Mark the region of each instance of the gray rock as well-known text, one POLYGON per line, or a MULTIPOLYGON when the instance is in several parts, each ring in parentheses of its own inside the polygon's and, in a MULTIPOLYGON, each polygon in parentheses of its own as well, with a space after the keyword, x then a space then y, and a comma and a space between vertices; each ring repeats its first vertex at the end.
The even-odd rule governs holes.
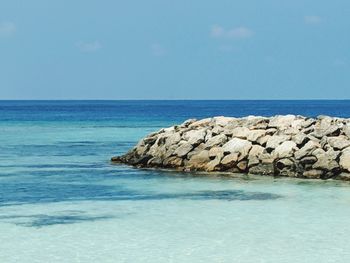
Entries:
POLYGON ((190 143, 187 142, 183 144, 178 147, 174 152, 174 154, 180 157, 184 157, 185 156, 193 149, 193 145, 190 143))
POLYGON ((247 134, 247 135, 246 139, 252 142, 257 142, 258 140, 266 135, 266 131, 264 130, 250 130, 247 134))
POLYGON ((253 157, 257 157, 264 153, 265 149, 265 148, 259 145, 253 145, 249 153, 249 158, 253 157))
POLYGON ((308 170, 303 172, 303 177, 311 179, 320 179, 324 173, 324 171, 315 169, 311 169, 313 170, 308 170))
POLYGON ((315 169, 319 169, 321 170, 330 171, 335 170, 339 168, 339 164, 337 162, 334 158, 334 154, 333 152, 315 153, 316 152, 312 153, 316 156, 317 160, 317 162, 312 165, 314 166, 311 166, 315 169))
POLYGON ((237 163, 239 156, 239 155, 236 151, 235 153, 231 153, 227 155, 221 160, 221 164, 226 167, 228 166, 232 166, 237 163))
POLYGON ((277 158, 281 158, 292 157, 295 151, 298 149, 295 142, 291 141, 286 141, 279 145, 278 145, 273 153, 276 159, 277 158))
POLYGON ((340 166, 343 171, 350 172, 350 148, 345 149, 342 153, 341 153, 339 162, 340 166))
POLYGON ((302 148, 296 151, 294 155, 297 160, 301 159, 306 156, 309 155, 315 150, 319 148, 321 148, 320 144, 313 141, 308 141, 302 148))
POLYGON ((204 141, 206 134, 206 129, 201 129, 199 130, 191 130, 185 133, 184 134, 183 136, 184 140, 188 141, 189 143, 193 145, 197 145, 204 141))
POLYGON ((210 148, 215 146, 220 145, 220 146, 224 144, 227 140, 227 136, 223 134, 219 134, 221 135, 217 135, 213 137, 206 142, 206 147, 210 148))
POLYGON ((350 146, 350 140, 348 139, 344 136, 340 136, 338 137, 328 137, 327 141, 329 145, 333 148, 337 150, 342 150, 350 146))
POLYGON ((259 164, 254 166, 249 169, 249 173, 251 174, 268 175, 273 175, 275 174, 274 165, 271 163, 261 163, 259 164))
POLYGON ((246 127, 238 127, 234 128, 231 132, 232 137, 243 139, 246 139, 248 135, 250 132, 250 130, 246 127))
POLYGON ((222 148, 220 147, 214 147, 210 149, 209 152, 209 157, 210 159, 219 158, 220 161, 224 155, 224 152, 222 148))
POLYGON ((279 115, 281 116, 276 116, 270 119, 270 121, 268 127, 272 127, 281 129, 282 128, 290 127, 292 122, 295 121, 296 117, 295 115, 279 115))
POLYGON ((209 155, 209 151, 205 150, 203 150, 197 154, 193 155, 189 160, 187 164, 187 166, 193 169, 201 169, 205 168, 205 167, 210 160, 209 155))
POLYGON ((272 136, 267 140, 266 147, 267 150, 271 150, 275 149, 281 144, 286 141, 290 139, 290 136, 288 135, 276 135, 272 136))
POLYGON ((245 157, 248 155, 249 151, 252 147, 252 143, 246 140, 244 140, 237 138, 233 138, 225 144, 222 146, 224 152, 231 153, 239 153, 241 157, 245 157))
POLYGON ((180 133, 176 132, 178 133, 174 133, 170 135, 170 136, 166 138, 165 143, 166 147, 170 147, 170 146, 178 143, 179 141, 180 143, 181 137, 180 133))

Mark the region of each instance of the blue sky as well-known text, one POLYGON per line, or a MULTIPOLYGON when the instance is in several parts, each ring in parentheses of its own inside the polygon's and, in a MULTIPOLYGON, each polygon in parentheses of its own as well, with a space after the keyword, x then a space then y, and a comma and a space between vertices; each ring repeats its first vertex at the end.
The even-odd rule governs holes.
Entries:
POLYGON ((145 1, 93 0, 21 0, 0 0, 0 99, 314 99, 350 99, 350 0, 344 0, 243 0, 239 1, 229 0, 149 0, 145 1))

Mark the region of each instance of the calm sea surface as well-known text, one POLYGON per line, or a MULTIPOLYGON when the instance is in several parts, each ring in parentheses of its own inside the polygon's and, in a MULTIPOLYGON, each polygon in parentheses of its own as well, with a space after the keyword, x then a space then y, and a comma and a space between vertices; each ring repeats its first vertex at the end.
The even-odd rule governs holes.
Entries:
POLYGON ((124 153, 145 135, 162 127, 182 122, 189 118, 200 118, 223 115, 228 116, 299 114, 308 116, 327 115, 350 117, 350 101, 0 101, 0 262, 199 262, 318 262, 350 262, 350 184, 342 182, 276 179, 269 177, 237 178, 208 177, 172 172, 134 169, 130 167, 110 165, 110 156, 124 153))

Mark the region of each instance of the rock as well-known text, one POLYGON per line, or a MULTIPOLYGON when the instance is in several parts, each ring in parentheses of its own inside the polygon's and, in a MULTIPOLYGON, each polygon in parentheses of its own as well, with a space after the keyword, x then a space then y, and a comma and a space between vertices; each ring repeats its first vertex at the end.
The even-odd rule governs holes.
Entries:
POLYGON ((317 162, 313 164, 312 168, 317 169, 328 171, 331 171, 336 170, 339 168, 339 164, 337 162, 334 158, 333 152, 327 152, 321 153, 323 152, 317 153, 314 152, 315 157, 316 155, 317 161, 317 162))
POLYGON ((188 141, 189 143, 193 145, 197 145, 204 141, 206 134, 206 129, 201 129, 199 130, 191 130, 185 133, 184 134, 183 136, 184 140, 188 141))
POLYGON ((206 148, 204 143, 202 143, 200 144, 187 154, 187 159, 189 159, 194 155, 195 155, 204 150, 206 149, 204 148, 206 148))
POLYGON ((170 157, 169 157, 163 161, 164 168, 165 167, 171 167, 173 168, 182 166, 183 160, 182 158, 176 156, 172 156, 170 157))
POLYGON ((313 163, 317 162, 317 158, 314 156, 307 156, 303 157, 300 161, 300 163, 305 165, 306 164, 315 164, 313 163))
POLYGON ((265 149, 265 148, 259 145, 253 145, 249 153, 249 158, 253 157, 257 157, 264 153, 265 149))
POLYGON ((290 127, 292 123, 296 118, 296 116, 294 115, 279 115, 281 116, 276 116, 271 119, 269 123, 268 127, 272 127, 281 129, 282 128, 290 127))
POLYGON ((350 148, 345 149, 342 153, 341 153, 339 162, 340 166, 343 171, 350 172, 350 148))
POLYGON ((350 123, 348 123, 343 127, 343 131, 345 135, 349 140, 350 138, 350 123))
POLYGON ((248 159, 248 168, 252 168, 250 167, 260 164, 260 161, 258 157, 254 156, 249 156, 248 159))
POLYGON ((224 150, 220 147, 214 147, 210 149, 209 152, 209 157, 210 159, 219 158, 221 160, 224 155, 224 150))
POLYGON ((272 163, 263 163, 259 164, 250 168, 249 171, 250 174, 269 175, 273 175, 275 174, 274 167, 272 163))
POLYGON ((206 142, 206 147, 210 148, 215 146, 220 145, 220 146, 224 144, 227 140, 227 139, 226 135, 222 134, 218 135, 217 135, 213 137, 206 142))
POLYGON ((136 146, 122 156, 113 157, 111 161, 115 163, 125 163, 139 167, 165 167, 188 171, 193 170, 234 172, 306 178, 317 178, 324 179, 333 178, 350 181, 350 119, 336 118, 320 116, 316 119, 291 115, 268 117, 250 116, 242 118, 235 118, 222 116, 200 120, 190 119, 181 124, 161 129, 150 134, 138 142, 136 146))
POLYGON ((185 156, 193 149, 193 145, 190 143, 187 142, 183 144, 178 147, 174 152, 174 154, 180 157, 184 157, 185 156))
POLYGON ((274 156, 277 158, 281 158, 292 157, 295 151, 296 150, 298 149, 295 142, 291 141, 286 141, 284 142, 278 146, 276 148, 274 152, 274 156))
POLYGON ((322 170, 312 169, 313 170, 304 171, 303 173, 303 177, 311 179, 320 179, 324 173, 322 170))
POLYGON ((340 127, 336 125, 332 125, 332 121, 327 119, 323 119, 311 134, 317 138, 321 138, 325 136, 336 136, 340 134, 340 127))
POLYGON ((239 155, 236 151, 235 153, 232 153, 227 155, 221 160, 221 164, 226 167, 231 166, 232 166, 237 163, 239 155))
POLYGON ((296 151, 294 155, 296 159, 301 159, 306 156, 309 155, 311 155, 312 152, 318 148, 321 148, 320 144, 313 141, 308 141, 302 148, 296 151))
POLYGON ((195 119, 189 119, 185 121, 179 126, 186 127, 187 127, 198 120, 195 119))
POLYGON ((218 116, 213 118, 217 126, 218 125, 224 127, 228 125, 231 122, 235 121, 237 119, 235 118, 230 117, 218 116))
POLYGON ((212 118, 208 118, 200 120, 194 122, 189 125, 189 128, 207 127, 208 126, 211 124, 212 120, 212 118))
POLYGON ((344 136, 338 137, 328 137, 327 140, 328 144, 333 148, 337 150, 342 150, 350 146, 350 140, 349 140, 344 136))
POLYGON ((246 171, 248 166, 248 162, 245 160, 240 161, 237 165, 237 167, 240 171, 244 172, 246 171))
POLYGON ((233 138, 225 144, 222 146, 224 152, 231 153, 239 153, 241 159, 247 156, 252 146, 252 143, 246 140, 244 140, 237 138, 233 138))
POLYGON ((341 173, 334 178, 334 179, 346 181, 350 181, 350 173, 346 172, 343 172, 341 173))
POLYGON ((238 127, 234 128, 231 132, 231 136, 236 138, 245 139, 246 139, 248 135, 250 132, 250 130, 246 127, 238 127))
POLYGON ((222 134, 225 135, 224 132, 224 128, 220 126, 215 126, 211 131, 213 136, 222 134))
POLYGON ((252 130, 248 132, 246 137, 247 139, 248 140, 252 142, 257 142, 258 140, 266 135, 266 131, 264 130, 252 130))
POLYGON ((180 133, 175 133, 173 134, 172 134, 168 137, 166 138, 165 143, 166 147, 170 147, 170 146, 178 143, 179 141, 180 143, 181 137, 180 133))
POLYGON ((210 160, 209 157, 209 151, 205 150, 203 150, 197 154, 192 156, 189 161, 188 160, 187 166, 195 169, 201 169, 205 167, 210 160))
POLYGON ((260 138, 256 141, 259 145, 264 146, 266 146, 267 142, 272 136, 271 135, 268 135, 264 136, 260 138))
POLYGON ((298 146, 302 146, 306 144, 310 139, 303 133, 298 133, 292 137, 292 139, 298 146))
POLYGON ((290 136, 288 135, 276 135, 272 136, 267 140, 266 147, 267 150, 272 150, 276 148, 281 144, 286 141, 290 139, 290 136))

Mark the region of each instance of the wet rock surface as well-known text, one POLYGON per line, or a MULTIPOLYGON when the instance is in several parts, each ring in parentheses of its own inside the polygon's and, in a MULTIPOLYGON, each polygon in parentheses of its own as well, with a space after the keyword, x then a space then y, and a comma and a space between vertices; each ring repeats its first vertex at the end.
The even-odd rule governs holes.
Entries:
POLYGON ((132 149, 124 155, 111 158, 113 163, 123 163, 139 167, 148 167, 171 168, 186 171, 222 171, 236 173, 247 173, 265 175, 283 176, 303 178, 350 180, 350 119, 321 116, 313 118, 291 115, 283 115, 279 116, 269 117, 250 116, 242 118, 226 117, 216 117, 199 120, 191 119, 186 121, 182 124, 162 129, 149 135, 143 139, 132 149))

